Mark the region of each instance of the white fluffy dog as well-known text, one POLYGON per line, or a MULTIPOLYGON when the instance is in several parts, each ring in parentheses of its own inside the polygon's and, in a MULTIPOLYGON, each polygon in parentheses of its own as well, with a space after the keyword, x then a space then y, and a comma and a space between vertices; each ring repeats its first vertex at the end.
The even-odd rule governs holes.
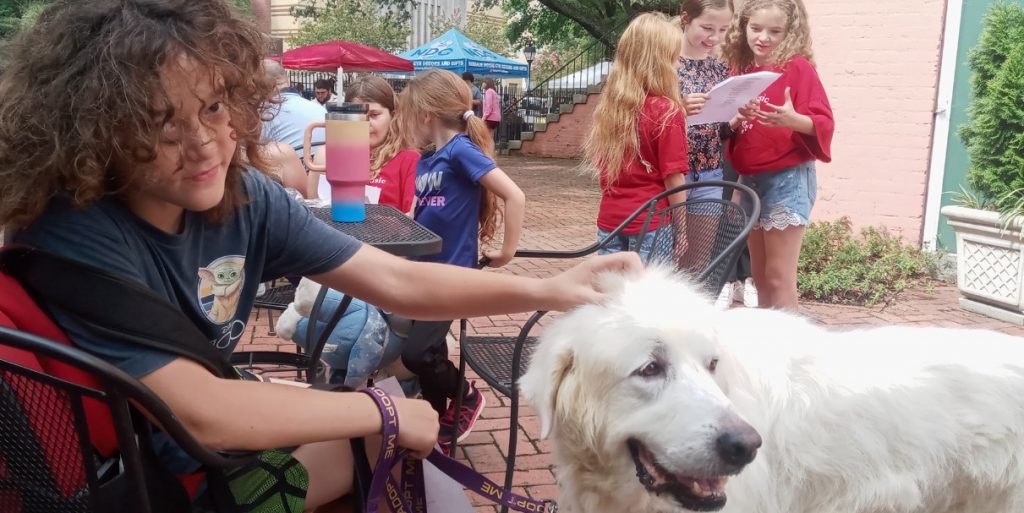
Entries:
POLYGON ((890 327, 839 332, 826 330, 791 314, 753 309, 716 310, 686 284, 657 269, 634 278, 608 277, 611 296, 605 304, 581 307, 548 326, 520 384, 525 399, 539 411, 543 435, 554 437, 562 508, 572 513, 642 513, 720 510, 741 513, 1024 513, 1024 340, 991 331, 890 327))

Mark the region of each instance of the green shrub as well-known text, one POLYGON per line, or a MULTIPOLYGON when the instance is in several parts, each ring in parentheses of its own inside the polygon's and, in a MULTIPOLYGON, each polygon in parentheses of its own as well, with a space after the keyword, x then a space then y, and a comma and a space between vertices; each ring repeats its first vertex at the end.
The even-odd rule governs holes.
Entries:
POLYGON ((892 299, 895 295, 927 278, 936 266, 931 257, 890 234, 883 228, 870 227, 862 229, 859 236, 855 235, 848 217, 832 222, 812 223, 805 232, 798 270, 798 288, 801 298, 832 303, 871 305, 892 299))
POLYGON ((1024 6, 999 4, 991 9, 985 19, 985 26, 978 45, 971 51, 970 64, 973 73, 972 86, 974 97, 968 111, 969 121, 958 129, 970 157, 970 167, 967 177, 968 185, 981 196, 994 202, 997 210, 1006 216, 1021 213, 1024 197, 1024 6))

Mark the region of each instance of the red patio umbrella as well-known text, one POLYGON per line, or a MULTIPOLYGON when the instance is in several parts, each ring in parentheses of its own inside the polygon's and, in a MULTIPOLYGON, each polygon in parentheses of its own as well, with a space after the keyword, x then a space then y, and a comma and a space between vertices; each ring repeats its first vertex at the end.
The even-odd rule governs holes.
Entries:
POLYGON ((281 60, 283 67, 291 69, 334 72, 341 68, 346 72, 383 71, 414 71, 414 65, 411 61, 388 53, 379 49, 348 41, 337 40, 296 48, 283 53, 281 60))

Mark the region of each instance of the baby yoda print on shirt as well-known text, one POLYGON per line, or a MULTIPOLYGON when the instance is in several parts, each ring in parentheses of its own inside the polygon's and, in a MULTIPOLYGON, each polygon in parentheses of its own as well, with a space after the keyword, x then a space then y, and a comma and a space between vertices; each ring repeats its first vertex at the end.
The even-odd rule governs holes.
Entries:
POLYGON ((235 255, 218 258, 205 267, 199 269, 198 298, 204 312, 209 320, 218 324, 222 324, 234 318, 238 308, 240 292, 244 284, 244 264, 246 259, 242 256, 235 255))

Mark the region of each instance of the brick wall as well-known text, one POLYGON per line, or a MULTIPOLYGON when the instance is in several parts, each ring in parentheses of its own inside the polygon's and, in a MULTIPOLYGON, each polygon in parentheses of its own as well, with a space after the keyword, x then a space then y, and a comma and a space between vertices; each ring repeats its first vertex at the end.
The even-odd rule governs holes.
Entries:
POLYGON ((832 103, 837 125, 833 146, 833 163, 818 166, 819 192, 813 218, 830 219, 847 215, 858 225, 885 225, 910 241, 919 242, 923 223, 925 196, 945 5, 945 0, 873 0, 854 2, 847 0, 805 0, 809 11, 818 69, 832 103))
MULTIPOLYGON (((911 241, 919 242, 923 221, 928 164, 945 2, 941 0, 805 0, 810 16, 818 69, 831 100, 837 125, 833 146, 833 163, 818 166, 818 201, 813 215, 814 219, 831 219, 849 215, 858 226, 884 225, 911 241)), ((592 95, 587 105, 581 105, 531 142, 524 143, 523 153, 528 155, 574 157, 598 97, 592 95)))
POLYGON ((586 103, 575 105, 573 112, 561 115, 559 121, 549 125, 546 131, 536 133, 533 141, 524 141, 520 151, 522 155, 563 158, 578 158, 580 154, 580 148, 588 130, 593 113, 600 97, 598 94, 589 94, 586 103))

